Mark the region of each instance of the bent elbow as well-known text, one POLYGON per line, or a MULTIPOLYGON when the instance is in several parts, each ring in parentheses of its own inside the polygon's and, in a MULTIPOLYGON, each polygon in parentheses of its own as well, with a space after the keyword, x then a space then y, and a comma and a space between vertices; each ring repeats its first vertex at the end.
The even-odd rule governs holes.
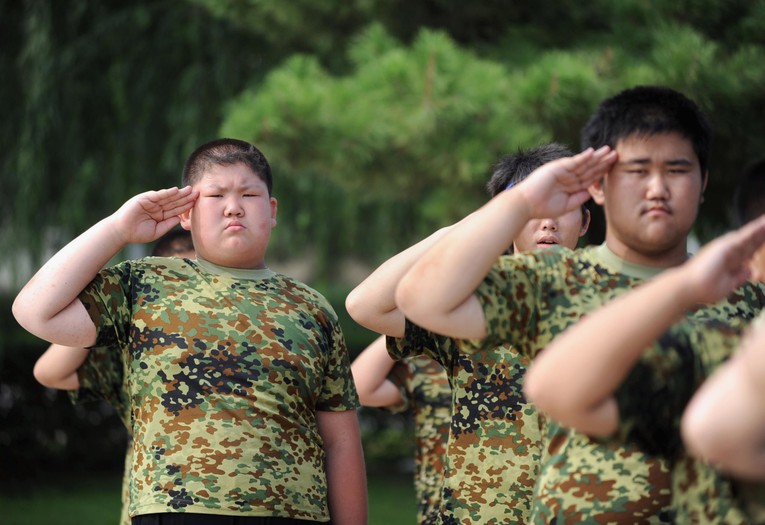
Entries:
POLYGON ((28 310, 25 306, 25 301, 23 296, 19 294, 14 301, 11 308, 12 314, 20 326, 31 333, 34 333, 32 329, 33 325, 33 320, 27 313, 28 310))
POLYGON ((524 376, 522 390, 527 401, 531 403, 539 410, 546 413, 547 405, 547 400, 545 399, 543 394, 544 390, 540 388, 539 382, 536 375, 533 372, 533 368, 529 368, 524 376))
POLYGON ((702 410, 685 410, 681 422, 681 434, 683 441, 691 455, 704 459, 713 463, 717 463, 735 453, 735 447, 720 435, 721 428, 715 424, 711 424, 707 415, 702 410))
POLYGON ((56 378, 51 375, 42 364, 38 361, 35 365, 33 369, 33 375, 35 380, 43 386, 49 388, 57 388, 56 378))
POLYGON ((366 326, 369 317, 367 307, 368 303, 364 301, 357 287, 349 293, 345 301, 345 306, 346 310, 352 319, 363 326, 366 326))

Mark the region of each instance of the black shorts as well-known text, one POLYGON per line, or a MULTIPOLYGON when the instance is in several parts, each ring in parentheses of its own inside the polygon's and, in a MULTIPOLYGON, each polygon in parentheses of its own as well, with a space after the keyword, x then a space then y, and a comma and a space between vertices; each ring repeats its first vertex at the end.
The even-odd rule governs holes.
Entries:
POLYGON ((331 525, 331 522, 321 522, 289 518, 271 517, 232 516, 224 515, 205 514, 185 513, 157 513, 136 516, 132 518, 131 525, 321 525, 331 525))

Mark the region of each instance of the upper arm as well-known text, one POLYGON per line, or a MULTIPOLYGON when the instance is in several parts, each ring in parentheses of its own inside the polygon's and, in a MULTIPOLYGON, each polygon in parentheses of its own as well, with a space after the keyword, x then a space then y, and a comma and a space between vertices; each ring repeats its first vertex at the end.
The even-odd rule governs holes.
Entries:
POLYGON ((372 407, 392 407, 402 404, 404 400, 398 387, 393 382, 388 379, 384 379, 381 383, 372 388, 367 385, 356 383, 360 403, 365 406, 372 407))
POLYGON ((396 405, 402 403, 403 399, 398 388, 388 377, 395 365, 395 361, 387 354, 385 336, 380 336, 364 349, 351 364, 351 370, 358 395, 361 404, 367 406, 383 407, 396 405))
POLYGON ((486 319, 483 308, 477 296, 474 293, 453 309, 449 311, 439 311, 422 308, 420 303, 409 290, 398 288, 396 295, 396 299, 401 309, 412 322, 438 334, 460 339, 482 339, 487 336, 486 319))
POLYGON ((58 313, 49 319, 41 319, 33 315, 33 312, 28 312, 26 307, 14 304, 13 313, 19 323, 29 332, 47 341, 70 347, 85 347, 92 346, 96 341, 96 328, 81 301, 78 297, 58 313))
POLYGON ((751 364, 739 354, 722 366, 702 385, 691 400, 683 415, 681 427, 683 440, 691 453, 716 464, 725 470, 746 477, 762 478, 765 474, 765 430, 763 424, 765 420, 765 405, 762 401, 762 385, 751 379, 751 364))
POLYGON ((323 440, 325 449, 332 449, 336 447, 351 446, 360 448, 360 432, 358 418, 356 410, 345 410, 343 411, 317 411, 316 415, 318 430, 323 440))

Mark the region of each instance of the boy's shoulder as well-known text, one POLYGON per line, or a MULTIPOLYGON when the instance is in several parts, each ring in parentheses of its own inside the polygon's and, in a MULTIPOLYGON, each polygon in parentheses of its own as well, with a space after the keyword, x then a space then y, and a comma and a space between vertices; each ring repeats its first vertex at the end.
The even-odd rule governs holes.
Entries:
POLYGON ((275 273, 273 279, 282 287, 285 292, 290 293, 298 294, 302 296, 308 301, 313 302, 322 308, 326 308, 334 314, 334 310, 327 298, 319 291, 305 283, 293 277, 279 273, 275 273))

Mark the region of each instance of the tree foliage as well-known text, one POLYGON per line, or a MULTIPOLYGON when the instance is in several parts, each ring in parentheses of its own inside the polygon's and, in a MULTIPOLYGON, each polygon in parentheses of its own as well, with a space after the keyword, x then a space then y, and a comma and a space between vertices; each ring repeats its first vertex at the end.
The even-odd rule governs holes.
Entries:
POLYGON ((88 2, 40 0, 0 0, 2 97, 15 103, 4 104, 0 135, 7 147, 0 151, 0 258, 10 264, 18 247, 37 250, 45 244, 58 245, 102 217, 135 192, 176 183, 181 162, 193 147, 221 132, 255 140, 274 162, 280 205, 280 226, 274 238, 274 254, 293 258, 297 251, 316 254, 321 276, 329 278, 339 271, 336 261, 349 257, 378 261, 439 226, 454 220, 483 201, 483 183, 498 155, 552 138, 576 147, 579 128, 600 99, 625 87, 642 83, 664 83, 687 92, 708 110, 717 133, 710 187, 697 232, 707 238, 728 226, 728 201, 741 166, 761 154, 764 123, 758 116, 763 103, 765 0, 641 0, 541 3, 534 1, 465 3, 454 0, 353 0, 339 4, 330 0, 297 0, 288 3, 259 0, 188 0, 184 3, 156 0, 88 2))
MULTIPOLYGON (((340 306, 349 284, 337 280, 348 273, 347 260, 377 263, 433 230, 466 214, 487 199, 482 187, 499 155, 544 141, 556 140, 577 148, 581 125, 602 98, 631 85, 662 82, 686 92, 708 111, 716 133, 709 186, 696 231, 704 240, 728 227, 730 196, 743 165, 763 155, 765 91, 765 0, 599 0, 515 1, 409 0, 185 0, 0 0, 0 143, 0 277, 29 253, 33 269, 44 259, 43 247, 55 248, 118 207, 135 192, 178 184, 182 161, 196 145, 225 133, 252 140, 264 150, 274 167, 280 216, 271 251, 279 259, 309 259, 323 292, 337 308, 353 351, 372 336, 352 323, 340 306)), ((45 345, 23 333, 7 314, 0 335, 1 402, 0 465, 29 469, 37 457, 65 463, 119 459, 107 440, 79 439, 88 420, 88 432, 104 435, 101 410, 50 415, 51 407, 66 407, 66 400, 29 385, 31 363, 45 345)))

